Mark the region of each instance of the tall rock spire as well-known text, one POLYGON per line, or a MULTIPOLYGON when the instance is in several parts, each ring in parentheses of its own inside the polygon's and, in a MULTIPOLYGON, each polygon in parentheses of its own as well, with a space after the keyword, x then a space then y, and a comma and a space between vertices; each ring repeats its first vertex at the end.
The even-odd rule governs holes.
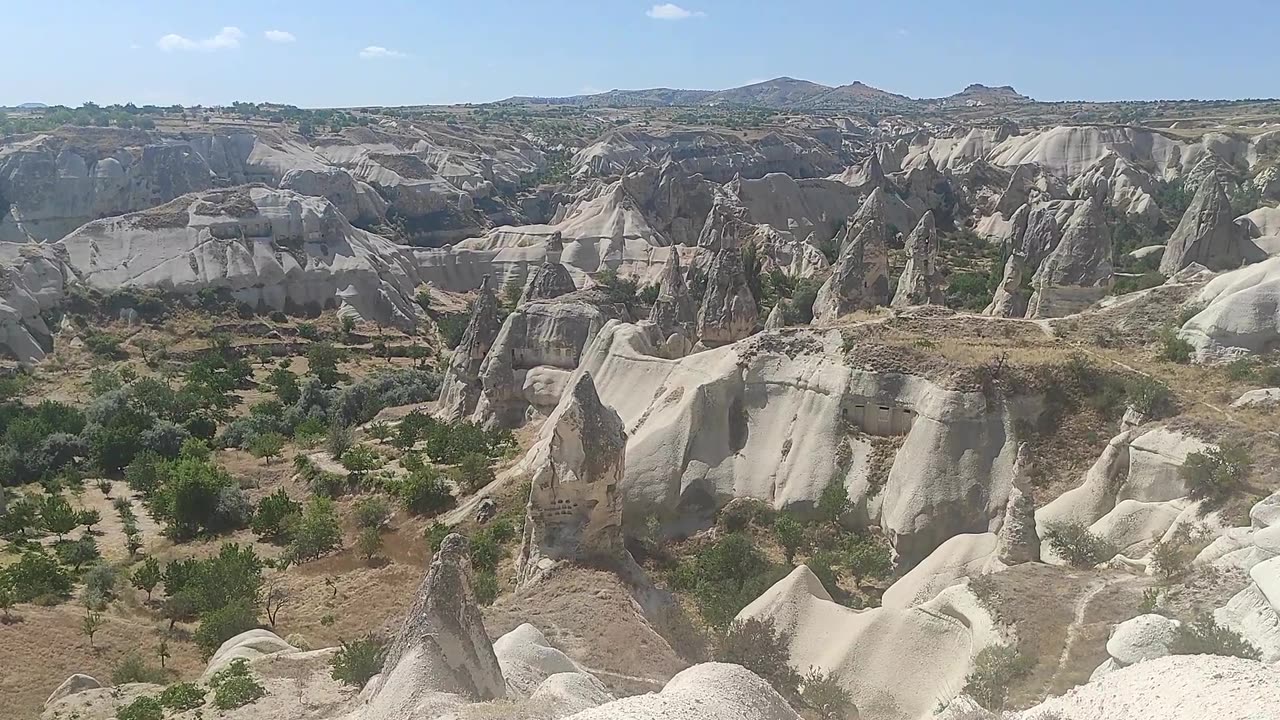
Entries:
POLYGON ((1063 229, 1061 240, 1043 261, 1032 280, 1033 295, 1029 303, 1027 317, 1038 318, 1061 317, 1081 311, 1107 294, 1114 280, 1112 261, 1112 237, 1106 221, 1101 195, 1095 193, 1090 199, 1079 202, 1063 229))
POLYGON ((747 283, 738 233, 724 225, 725 231, 714 233, 718 247, 707 270, 707 288, 697 318, 697 333, 699 341, 704 347, 715 347, 735 342, 749 336, 755 329, 758 318, 758 310, 747 283))
POLYGON ((892 307, 943 303, 943 282, 936 269, 937 233, 932 211, 926 211, 917 225, 906 240, 907 261, 899 280, 895 294, 891 303, 892 307))
POLYGON ((814 323, 829 322, 847 313, 888 303, 888 269, 887 232, 882 191, 878 189, 865 200, 855 216, 848 221, 841 252, 832 270, 832 274, 819 290, 814 305, 814 323))
POLYGON ((1020 318, 1025 316, 1028 298, 1023 286, 1026 261, 1025 255, 1015 252, 1010 255, 1005 264, 1002 279, 996 289, 992 301, 982 313, 989 316, 1011 318, 1020 318))
POLYGON ((473 305, 471 318, 459 344, 454 351, 442 382, 437 411, 441 417, 451 420, 457 420, 470 415, 474 410, 480 394, 479 370, 500 329, 497 300, 490 283, 490 276, 486 275, 482 280, 478 295, 473 305))
POLYGON ((678 248, 672 244, 669 250, 669 255, 660 280, 658 296, 650 312, 649 319, 655 326, 664 339, 677 331, 689 339, 697 319, 695 306, 689 296, 685 277, 680 264, 678 248))
POLYGON ((574 291, 576 286, 567 268, 560 261, 563 250, 562 234, 557 230, 546 243, 546 253, 544 263, 538 267, 530 274, 522 293, 519 304, 536 300, 551 299, 574 291))
POLYGON ((1235 214, 1222 184, 1215 173, 1207 172, 1203 177, 1192 201, 1169 240, 1159 268, 1161 273, 1170 276, 1195 262, 1217 271, 1234 269, 1248 262, 1254 262, 1265 258, 1265 254, 1249 239, 1247 231, 1235 223, 1235 214))

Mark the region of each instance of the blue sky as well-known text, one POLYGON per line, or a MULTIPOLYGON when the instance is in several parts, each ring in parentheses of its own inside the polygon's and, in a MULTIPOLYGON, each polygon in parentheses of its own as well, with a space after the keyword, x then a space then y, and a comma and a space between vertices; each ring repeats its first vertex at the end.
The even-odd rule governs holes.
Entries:
POLYGON ((915 97, 947 96, 972 82, 1008 85, 1042 100, 1280 97, 1280 17, 1274 0, 901 0, 681 0, 675 5, 625 0, 407 0, 156 2, 137 0, 3 0, 0 106, 30 101, 76 105, 84 101, 205 104, 268 100, 306 106, 387 105, 490 101, 514 95, 569 95, 617 88, 672 87, 719 89, 784 75, 835 85, 856 80, 915 97))

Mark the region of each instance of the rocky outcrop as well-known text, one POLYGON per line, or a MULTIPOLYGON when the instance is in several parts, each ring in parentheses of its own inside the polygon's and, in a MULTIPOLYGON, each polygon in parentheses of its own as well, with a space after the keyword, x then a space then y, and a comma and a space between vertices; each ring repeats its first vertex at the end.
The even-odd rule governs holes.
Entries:
POLYGON ((695 304, 689 296, 684 274, 680 264, 678 249, 673 245, 670 249, 660 282, 658 295, 650 311, 649 320, 655 327, 660 338, 665 341, 674 334, 679 334, 691 343, 694 338, 693 332, 697 320, 695 304))
POLYGON ((619 489, 623 476, 627 435, 619 415, 601 402, 589 372, 581 371, 540 430, 538 439, 516 470, 530 478, 531 488, 527 506, 523 542, 517 566, 517 579, 520 584, 532 583, 561 561, 608 560, 624 553, 622 542, 622 507, 619 489))
POLYGON ((983 314, 997 317, 1016 318, 1025 317, 1028 297, 1023 285, 1025 269, 1025 256, 1016 252, 1011 254, 1006 261, 1002 278, 993 296, 992 302, 984 309, 983 314))
POLYGON ((46 707, 50 706, 58 701, 74 694, 103 687, 99 681, 89 675, 77 673, 70 676, 53 691, 45 702, 46 707))
POLYGON ((363 226, 375 225, 386 219, 387 202, 368 184, 354 179, 347 171, 335 168, 311 169, 311 168, 288 170, 280 180, 280 189, 293 191, 303 195, 326 197, 351 223, 363 226))
POLYGON ((65 254, 60 246, 43 244, 17 244, 0 242, 0 356, 11 357, 24 364, 41 360, 53 349, 53 330, 46 322, 46 312, 56 308, 63 299, 68 281, 65 254))
POLYGON ((610 322, 583 357, 582 366, 594 378, 602 400, 617 411, 628 428, 627 463, 621 487, 628 512, 649 513, 686 523, 709 523, 715 510, 736 497, 753 497, 801 514, 810 513, 822 490, 834 481, 845 484, 858 521, 884 528, 905 565, 917 562, 953 534, 996 532, 1006 510, 1017 447, 1012 428, 1023 418, 1035 417, 1036 405, 1030 398, 1016 398, 995 407, 979 393, 948 390, 922 378, 890 372, 871 372, 848 364, 839 333, 805 328, 756 335, 741 342, 674 360, 662 359, 642 329, 610 322), (873 453, 879 438, 902 438, 884 481, 873 479, 873 453))
POLYGON ((786 326, 785 313, 783 309, 783 301, 779 301, 771 310, 764 325, 764 330, 775 330, 786 326))
POLYGON ((897 288, 890 306, 897 307, 930 304, 942 304, 944 300, 944 283, 936 268, 937 234, 932 211, 926 211, 921 220, 906 240, 907 262, 898 281, 897 288))
POLYGON ((1280 347, 1280 256, 1213 277, 1187 305, 1203 308, 1184 324, 1178 335, 1195 346, 1197 360, 1204 361, 1224 360, 1247 354, 1262 354, 1280 347))
POLYGON ((697 317, 697 334, 699 342, 706 347, 715 347, 740 340, 755 331, 758 318, 757 306, 747 284, 741 250, 741 233, 748 230, 740 212, 736 212, 727 202, 716 202, 698 244, 714 253, 707 270, 706 290, 697 317))
POLYGON ((1171 655, 1181 622, 1156 614, 1146 614, 1135 617, 1116 626, 1106 644, 1106 648, 1109 658, 1093 672, 1090 681, 1095 680, 1111 672, 1141 662, 1171 655))
POLYGON ((508 315, 478 371, 481 392, 472 418, 488 427, 516 427, 523 423, 531 410, 546 413, 552 410, 559 398, 559 392, 571 372, 578 367, 581 356, 607 321, 614 318, 629 320, 626 309, 612 303, 596 287, 553 298, 526 303, 508 315))
POLYGON ((327 200, 264 187, 248 186, 187 195, 168 204, 142 212, 91 222, 63 239, 68 264, 78 281, 106 292, 125 287, 151 287, 191 295, 205 289, 227 288, 235 299, 254 308, 291 311, 345 308, 366 320, 410 329, 416 326, 418 310, 413 298, 420 277, 412 257, 384 238, 356 228, 327 200))
POLYGON ((544 262, 530 274, 520 297, 519 305, 536 300, 548 300, 574 291, 576 287, 572 277, 566 267, 560 263, 563 246, 561 233, 555 232, 547 242, 544 262))
POLYGON ((1021 164, 1014 167, 1008 185, 996 203, 995 210, 1007 217, 1011 217, 1019 207, 1039 201, 1068 198, 1068 189, 1062 181, 1044 168, 1034 164, 1021 164))
POLYGON ((474 411, 480 395, 480 368, 500 330, 497 302, 493 289, 489 285, 490 277, 485 275, 476 299, 473 304, 471 318, 459 344, 454 350, 447 370, 442 380, 437 412, 445 419, 455 421, 468 416, 474 411))
POLYGON ((1229 270, 1263 259, 1263 254, 1248 237, 1248 230, 1235 222, 1235 214, 1224 188, 1214 174, 1207 174, 1201 182, 1181 221, 1170 238, 1160 264, 1160 271, 1169 276, 1195 262, 1213 270, 1229 270))
POLYGON ((997 537, 996 553, 999 561, 1008 566, 1040 560, 1040 540, 1036 528, 1034 500, 1031 495, 1028 479, 1030 468, 1029 450, 1025 442, 1019 448, 1013 472, 1014 477, 1006 507, 1004 519, 997 537))
POLYGON ((1062 317, 1082 310, 1106 295, 1114 279, 1111 261, 1112 241, 1100 198, 1094 198, 1078 204, 1064 227, 1061 239, 1041 264, 1032 279, 1033 294, 1029 302, 1027 316, 1033 318, 1062 317))
POLYGON ((814 323, 828 323, 850 312, 886 304, 888 300, 888 269, 887 230, 884 224, 876 191, 865 202, 859 212, 848 224, 848 231, 839 256, 832 269, 832 274, 819 290, 813 307, 814 323))
POLYGON ((374 679, 364 693, 369 699, 360 720, 393 720, 406 717, 432 717, 434 711, 458 703, 490 700, 506 696, 506 686, 471 586, 470 544, 464 536, 454 534, 445 538, 415 596, 404 621, 385 655, 382 674, 374 679))

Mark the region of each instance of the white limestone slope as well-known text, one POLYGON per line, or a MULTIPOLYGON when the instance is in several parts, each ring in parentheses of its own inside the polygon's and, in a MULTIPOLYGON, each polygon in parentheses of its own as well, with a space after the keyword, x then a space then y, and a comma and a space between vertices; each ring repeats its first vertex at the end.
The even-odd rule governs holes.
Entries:
POLYGON ((862 717, 889 720, 916 720, 930 717, 937 706, 958 693, 977 653, 986 646, 1001 641, 993 619, 967 587, 953 587, 926 602, 910 608, 883 607, 859 611, 835 603, 814 574, 803 564, 740 612, 737 619, 770 619, 778 630, 791 634, 790 663, 801 673, 813 668, 834 674, 849 691, 862 717))
POLYGON ((1280 341, 1280 257, 1273 257, 1264 261, 1222 274, 1209 281, 1190 303, 1204 307, 1183 325, 1178 335, 1193 344, 1198 360, 1211 361, 1246 354, 1263 353, 1275 348, 1280 341))
POLYGON ((879 523, 892 536, 898 555, 914 563, 956 533, 995 531, 1004 513, 1018 448, 1012 431, 1017 419, 1037 412, 1035 398, 1014 399, 1009 405, 991 406, 981 394, 950 391, 916 376, 862 371, 845 365, 839 332, 804 329, 766 332, 724 347, 675 360, 660 358, 642 328, 610 321, 583 355, 579 370, 592 373, 603 401, 618 411, 628 429, 627 465, 622 487, 625 504, 638 518, 651 511, 665 518, 705 523, 717 507, 735 497, 755 497, 780 508, 808 509, 830 481, 845 484, 859 520, 879 523), (883 488, 870 486, 871 441, 866 435, 905 435, 883 488))
POLYGON ((63 239, 68 268, 77 281, 104 291, 127 287, 148 287, 190 295, 207 288, 227 288, 238 301, 266 309, 346 307, 368 320, 407 327, 416 324, 416 306, 411 298, 419 280, 412 258, 384 238, 353 227, 326 199, 261 187, 208 191, 178 199, 164 208, 91 222, 63 239))

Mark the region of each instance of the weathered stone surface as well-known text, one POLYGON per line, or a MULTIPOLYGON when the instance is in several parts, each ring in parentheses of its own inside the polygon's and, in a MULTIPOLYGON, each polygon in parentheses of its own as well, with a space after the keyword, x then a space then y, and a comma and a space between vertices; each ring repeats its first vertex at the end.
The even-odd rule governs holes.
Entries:
POLYGON ((683 270, 680 265, 679 252, 675 246, 671 246, 659 285, 659 292, 649 315, 649 319, 664 339, 676 332, 691 340, 697 319, 695 304, 689 296, 683 270))
POLYGON ((327 199, 354 224, 369 225, 378 223, 385 219, 387 204, 369 184, 356 180, 345 170, 334 168, 305 168, 290 170, 281 178, 279 188, 291 190, 303 195, 320 196, 327 199))
POLYGON ((485 275, 478 295, 473 305, 471 318, 458 346, 454 351, 442 382, 437 412, 445 419, 456 420, 467 416, 474 412, 480 393, 479 373, 482 364, 499 332, 497 300, 490 283, 490 277, 485 275))
POLYGON ((893 307, 930 304, 942 304, 944 300, 944 282, 937 270, 936 256, 937 248, 937 234, 932 210, 926 212, 906 240, 907 262, 899 279, 894 297, 891 303, 893 307))
POLYGON ((750 229, 729 204, 716 202, 699 244, 715 253, 707 271, 707 287, 697 318, 697 336, 702 346, 713 347, 735 342, 754 332, 758 317, 758 310, 747 284, 741 253, 741 233, 750 229))
POLYGON ((1040 540, 1036 529, 1034 501, 1030 493, 1028 478, 1030 467, 1029 449, 1024 442, 1019 448, 1013 471, 1013 486, 1010 491, 1003 523, 997 537, 997 558, 1006 565, 1040 561, 1040 540))
POLYGON ((546 408, 538 398, 524 392, 529 373, 550 369, 563 373, 575 370, 583 353, 607 321, 614 318, 630 320, 625 309, 609 302, 598 289, 589 288, 550 300, 534 301, 519 307, 507 316, 479 370, 481 393, 472 419, 488 427, 516 427, 525 421, 530 406, 546 408))
POLYGON ((1028 298, 1023 283, 1026 259, 1024 255, 1014 252, 1006 261, 1002 279, 995 292, 992 301, 983 312, 988 316, 1016 318, 1025 316, 1028 298))
POLYGON ((1032 280, 1033 294, 1028 305, 1027 317, 1062 317, 1082 310, 1106 295, 1114 279, 1111 261, 1112 241, 1100 198, 1096 196, 1077 205, 1064 227, 1061 239, 1041 264, 1032 280))
POLYGON ((766 320, 764 327, 765 330, 773 330, 785 327, 786 324, 782 301, 779 301, 771 310, 766 320))
POLYGON ((69 272, 65 264, 66 256, 61 246, 35 243, 23 244, 0 242, 0 356, 8 356, 25 363, 40 361, 53 349, 53 329, 49 328, 42 313, 58 306, 64 296, 69 272))
POLYGON ((361 720, 389 720, 407 717, 433 716, 423 711, 441 704, 440 694, 457 696, 466 701, 484 701, 506 696, 506 686, 471 586, 470 544, 464 536, 453 534, 445 538, 414 598, 404 622, 387 651, 381 676, 373 681, 369 691, 370 699, 361 720))
POLYGON ((1264 259, 1264 255, 1248 237, 1248 229, 1235 223, 1235 214, 1225 190, 1215 174, 1209 173, 1203 177, 1190 205, 1170 238, 1160 264, 1160 271, 1169 276, 1195 262, 1217 271, 1235 269, 1244 264, 1264 259))
POLYGON ((867 199, 857 215, 848 224, 849 233, 829 278, 818 291, 813 310, 815 324, 830 322, 842 315, 858 310, 886 304, 888 300, 888 272, 887 231, 877 207, 882 205, 877 200, 879 190, 867 199))
POLYGON ((47 707, 64 698, 83 691, 101 688, 101 683, 89 675, 76 673, 70 676, 54 690, 45 702, 45 706, 47 707))
POLYGON ((522 549, 518 560, 517 577, 521 584, 532 582, 560 561, 613 558, 625 552, 622 543, 622 506, 618 488, 623 476, 627 436, 621 419, 615 411, 601 402, 590 373, 582 370, 545 423, 537 441, 517 468, 531 479, 522 549))
POLYGON ((567 268, 560 263, 563 246, 561 233, 557 232, 547 241, 545 261, 531 273, 525 285, 518 304, 523 304, 531 301, 551 299, 574 291, 576 286, 567 268))

